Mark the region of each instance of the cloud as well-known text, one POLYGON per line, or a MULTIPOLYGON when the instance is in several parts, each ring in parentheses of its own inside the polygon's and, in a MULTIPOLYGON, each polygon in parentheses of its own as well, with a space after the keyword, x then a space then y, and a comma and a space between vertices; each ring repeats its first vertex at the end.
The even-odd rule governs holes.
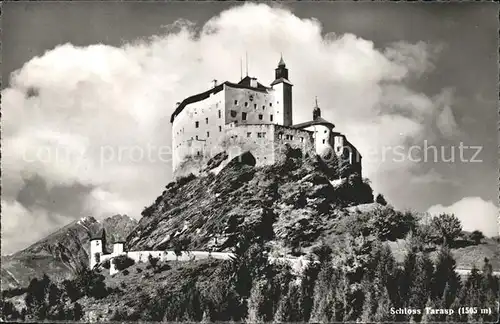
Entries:
POLYGON ((455 186, 460 184, 460 182, 456 179, 451 179, 446 177, 442 174, 438 172, 434 169, 430 169, 429 171, 423 174, 413 176, 410 181, 411 183, 418 184, 428 185, 431 184, 449 184, 455 186))
POLYGON ((460 219, 464 230, 469 231, 480 230, 487 236, 499 236, 499 208, 491 201, 486 201, 479 197, 466 197, 449 206, 437 205, 431 206, 427 211, 432 215, 438 215, 441 213, 449 213, 453 214, 460 219))
POLYGON ((70 215, 62 215, 50 212, 42 208, 37 208, 30 210, 24 207, 17 201, 10 201, 2 199, 1 202, 2 218, 1 216, 2 234, 1 242, 2 244, 2 254, 10 254, 50 234, 53 230, 61 227, 67 224, 70 215))
MULTIPOLYGON (((72 220, 90 212, 97 218, 116 213, 126 213, 137 218, 144 206, 149 205, 171 178, 171 164, 163 149, 170 144, 170 115, 176 102, 190 95, 207 90, 212 79, 237 81, 240 74, 240 59, 248 52, 250 74, 268 84, 272 81, 280 53, 284 55, 294 87, 294 122, 298 123, 311 118, 314 97, 318 96, 325 118, 332 120, 364 154, 364 174, 372 179, 381 192, 393 180, 379 175, 385 170, 407 170, 413 166, 409 161, 397 162, 380 158, 380 150, 387 145, 405 145, 423 138, 438 138, 443 135, 436 131, 436 122, 448 125, 447 134, 452 134, 457 125, 451 122, 453 116, 441 93, 429 95, 410 88, 410 81, 432 70, 434 52, 431 44, 398 42, 384 49, 377 49, 372 41, 350 34, 322 36, 322 24, 314 19, 301 19, 287 10, 262 4, 244 4, 222 12, 200 27, 182 20, 168 28, 166 33, 116 47, 99 44, 83 47, 63 44, 28 62, 12 75, 9 87, 2 92, 3 193, 8 197, 15 197, 22 188, 26 177, 37 175, 45 179, 48 187, 71 188, 77 184, 92 188, 85 199, 86 205, 65 216, 72 220), (368 158, 370 151, 375 151, 374 158, 368 158), (437 112, 444 112, 444 116, 439 120, 437 112)), ((14 222, 3 231, 21 231, 20 226, 35 217, 33 211, 13 214, 24 219, 21 223, 9 216, 6 221, 14 222)), ((54 229, 55 223, 38 224, 40 230, 54 229)), ((19 242, 5 242, 10 246, 18 246, 19 242)))

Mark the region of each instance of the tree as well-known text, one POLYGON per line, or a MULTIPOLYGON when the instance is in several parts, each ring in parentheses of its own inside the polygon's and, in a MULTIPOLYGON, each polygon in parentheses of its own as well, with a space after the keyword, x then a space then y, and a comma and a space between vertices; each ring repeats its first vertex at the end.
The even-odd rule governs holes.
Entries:
MULTIPOLYGON (((433 271, 433 265, 429 257, 426 253, 420 252, 416 256, 412 278, 410 285, 409 294, 408 307, 410 308, 423 309, 428 298, 429 298, 431 289, 431 283, 433 271)), ((418 321, 419 321, 422 315, 416 315, 412 317, 418 321)))
POLYGON ((315 285, 318 274, 320 267, 317 263, 310 262, 307 266, 302 273, 302 276, 300 286, 300 293, 299 308, 302 312, 302 318, 297 321, 303 320, 304 322, 308 322, 310 318, 313 307, 314 301, 314 295, 315 285))
POLYGON ((386 206, 387 204, 387 202, 385 198, 382 194, 378 194, 376 197, 375 202, 381 205, 386 206))
POLYGON ((431 226, 435 232, 437 242, 443 239, 443 245, 447 245, 451 246, 456 238, 459 236, 462 230, 462 226, 460 221, 455 215, 451 214, 441 214, 433 218, 431 222, 431 226))
POLYGON ((456 268, 456 263, 448 247, 444 246, 439 252, 436 263, 435 269, 432 280, 432 288, 431 295, 432 299, 440 301, 441 308, 449 308, 454 301, 460 289, 460 279, 457 273, 455 272, 456 268))
POLYGON ((470 239, 477 245, 481 243, 482 239, 484 239, 485 236, 484 235, 481 231, 477 230, 475 230, 469 235, 469 239, 470 239))
POLYGON ((25 313, 33 318, 32 319, 41 321, 48 320, 80 320, 83 315, 81 306, 77 303, 72 303, 66 291, 51 281, 47 275, 44 275, 41 280, 35 278, 29 284, 25 298, 26 309, 25 313))
POLYGON ((186 251, 190 242, 191 241, 187 238, 183 238, 185 239, 174 239, 172 243, 174 252, 176 256, 177 259, 181 256, 183 251, 186 251))

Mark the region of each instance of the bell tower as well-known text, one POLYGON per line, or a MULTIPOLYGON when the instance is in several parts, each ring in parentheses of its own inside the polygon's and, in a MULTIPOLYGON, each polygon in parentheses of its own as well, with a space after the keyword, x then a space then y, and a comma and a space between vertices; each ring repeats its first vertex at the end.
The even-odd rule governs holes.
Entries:
POLYGON ((276 123, 281 125, 288 126, 292 126, 292 88, 293 84, 288 80, 288 70, 282 56, 281 57, 278 66, 275 70, 275 80, 271 83, 271 87, 275 90, 275 95, 276 103, 274 108, 274 112, 276 117, 276 123))

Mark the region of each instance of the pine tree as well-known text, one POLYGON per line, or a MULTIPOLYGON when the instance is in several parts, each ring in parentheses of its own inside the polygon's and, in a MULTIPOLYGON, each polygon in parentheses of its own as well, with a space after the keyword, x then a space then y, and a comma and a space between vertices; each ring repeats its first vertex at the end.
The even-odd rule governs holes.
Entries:
POLYGON ((443 308, 449 308, 456 298, 460 289, 461 282, 459 277, 455 270, 456 270, 456 263, 448 247, 444 246, 439 252, 432 280, 432 299, 436 300, 443 308))
POLYGON ((305 322, 309 321, 313 307, 314 301, 314 295, 316 280, 318 277, 318 273, 320 268, 318 264, 310 262, 302 274, 302 277, 300 283, 299 308, 302 312, 300 320, 305 322))
POLYGON ((381 294, 378 298, 377 303, 377 307, 376 311, 371 320, 372 322, 381 323, 387 322, 391 322, 395 321, 395 316, 391 314, 390 309, 394 306, 391 301, 387 289, 383 289, 381 294))
POLYGON ((332 263, 328 262, 321 265, 314 288, 314 297, 312 311, 310 318, 310 321, 316 323, 326 323, 336 321, 337 317, 337 309, 336 304, 337 302, 335 294, 335 288, 339 283, 337 271, 333 268, 332 263))
MULTIPOLYGON (((411 308, 420 309, 424 308, 427 300, 431 295, 431 283, 433 271, 433 267, 432 263, 427 254, 422 252, 417 254, 416 259, 414 271, 416 272, 410 285, 410 294, 408 302, 408 307, 411 308)), ((418 322, 422 315, 417 314, 412 317, 418 322)))

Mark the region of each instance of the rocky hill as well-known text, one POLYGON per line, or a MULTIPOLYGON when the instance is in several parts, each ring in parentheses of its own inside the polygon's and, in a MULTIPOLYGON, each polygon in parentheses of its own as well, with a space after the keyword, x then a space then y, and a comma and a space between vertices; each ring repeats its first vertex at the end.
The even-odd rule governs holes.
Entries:
POLYGON ((8 256, 2 256, 1 275, 2 289, 13 288, 27 285, 32 278, 41 276, 45 273, 55 279, 61 279, 71 277, 77 269, 88 266, 89 243, 91 236, 101 228, 106 229, 107 241, 110 249, 114 239, 123 239, 137 225, 137 221, 125 215, 116 215, 98 222, 94 217, 87 217, 74 221, 43 239, 20 251, 8 256))
POLYGON ((222 170, 197 177, 191 175, 170 183, 153 204, 145 209, 137 227, 130 234, 127 239, 127 247, 131 250, 159 250, 171 248, 181 241, 184 249, 227 251, 234 247, 243 228, 260 227, 259 235, 268 236, 267 240, 277 249, 281 249, 283 253, 296 252, 310 248, 335 229, 335 220, 343 215, 342 207, 373 202, 372 190, 367 182, 354 175, 345 181, 335 180, 337 172, 327 165, 317 156, 302 156, 301 151, 288 148, 285 159, 269 166, 256 167, 254 158, 250 153, 246 153, 230 161, 222 170))

